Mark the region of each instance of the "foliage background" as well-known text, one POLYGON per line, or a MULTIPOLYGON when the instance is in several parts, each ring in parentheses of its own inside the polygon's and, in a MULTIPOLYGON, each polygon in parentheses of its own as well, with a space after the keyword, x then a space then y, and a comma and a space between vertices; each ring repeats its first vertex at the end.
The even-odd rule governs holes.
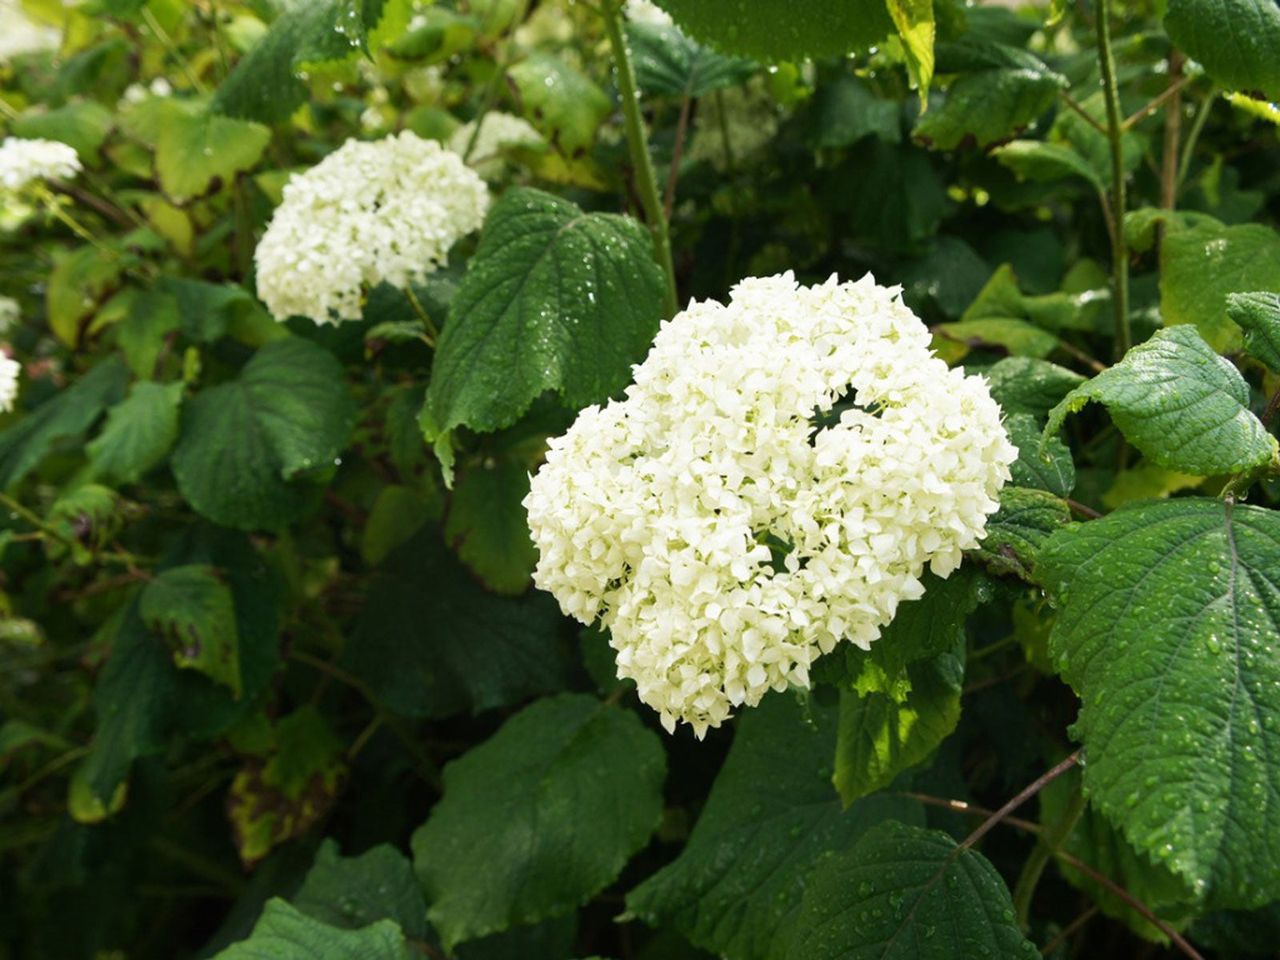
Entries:
POLYGON ((3 573, 0 678, 0 957, 244 956, 803 960, 822 957, 1273 956, 1280 919, 1280 690, 1274 402, 1280 382, 1279 9, 1272 0, 1133 2, 1021 10, 931 2, 666 0, 683 29, 621 18, 611 2, 276 0, 24 0, 22 13, 59 31, 58 49, 11 56, 0 68, 4 133, 61 140, 79 150, 86 174, 0 216, 0 290, 23 306, 7 348, 25 364, 20 400, 0 431, 3 573), (520 504, 545 445, 582 406, 618 392, 676 296, 723 298, 736 279, 790 269, 806 282, 871 273, 902 288, 947 360, 987 374, 1022 456, 984 549, 900 615, 870 656, 841 649, 824 660, 812 691, 777 694, 704 740, 666 735, 615 674, 606 636, 574 625, 528 583, 533 557, 520 504), (252 253, 288 178, 346 140, 405 129, 442 141, 490 109, 523 115, 541 136, 473 159, 504 195, 487 226, 410 297, 386 286, 369 291, 363 321, 334 327, 272 322, 254 296, 252 253), (514 309, 595 332, 500 362, 514 309), (549 274, 500 229, 514 203, 542 205, 537 239, 569 251, 549 274), (626 241, 591 264, 615 279, 588 301, 570 219, 585 243, 614 228, 626 241), (521 300, 483 317, 468 294, 476 275, 523 278, 521 300), (617 67, 624 28, 647 127, 652 170, 617 67), (986 816, 1032 784, 1015 816, 986 816), (462 364, 460 343, 489 358, 462 364))

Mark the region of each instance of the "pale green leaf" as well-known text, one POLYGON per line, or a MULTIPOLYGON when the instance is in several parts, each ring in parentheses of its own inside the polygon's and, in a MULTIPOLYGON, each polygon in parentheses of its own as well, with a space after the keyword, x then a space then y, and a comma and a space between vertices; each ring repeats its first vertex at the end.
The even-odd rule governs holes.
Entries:
POLYGON ((911 80, 918 90, 922 109, 927 107, 929 89, 935 66, 934 44, 936 33, 933 0, 886 0, 886 5, 901 42, 911 80))
POLYGON ((601 124, 614 109, 608 96, 593 81, 558 57, 538 52, 509 68, 507 76, 518 96, 524 115, 557 150, 568 157, 580 157, 591 147, 601 124))
POLYGON ((539 701, 512 717, 488 740, 445 767, 445 795, 413 838, 414 863, 432 904, 429 916, 449 951, 459 942, 569 912, 615 880, 631 855, 647 843, 661 816, 665 757, 658 736, 644 728, 634 714, 583 695, 567 694, 539 701))
POLYGON ((1038 182, 1054 182, 1069 176, 1079 176, 1100 192, 1106 189, 1106 180, 1088 161, 1069 145, 1032 140, 1015 140, 997 148, 992 152, 998 161, 1020 177, 1038 182))
POLYGON ((206 193, 216 183, 227 185, 233 182, 236 175, 253 167, 262 156, 271 138, 270 129, 262 124, 219 115, 202 109, 174 109, 161 128, 156 143, 156 168, 162 190, 176 202, 182 203, 206 193))
POLYGON ((1273 827, 1280 812, 1280 766, 1270 760, 1280 754, 1280 658, 1276 657, 1280 627, 1280 519, 1274 511, 1199 497, 1132 504, 1102 519, 1072 526, 1056 534, 1042 550, 1036 574, 1060 607, 1049 647, 1061 673, 1083 701, 1074 733, 1085 748, 1084 787, 1090 799, 1138 849, 1177 873, 1211 906, 1254 907, 1280 897, 1280 837, 1273 827))
POLYGON ((1051 411, 1044 435, 1046 439, 1057 433, 1067 416, 1092 401, 1104 404, 1124 436, 1151 461, 1166 468, 1202 476, 1243 472, 1265 465, 1278 454, 1277 442, 1248 408, 1249 388, 1232 363, 1217 355, 1191 326, 1180 326, 1158 331, 1152 339, 1130 350, 1122 361, 1073 390, 1051 411))

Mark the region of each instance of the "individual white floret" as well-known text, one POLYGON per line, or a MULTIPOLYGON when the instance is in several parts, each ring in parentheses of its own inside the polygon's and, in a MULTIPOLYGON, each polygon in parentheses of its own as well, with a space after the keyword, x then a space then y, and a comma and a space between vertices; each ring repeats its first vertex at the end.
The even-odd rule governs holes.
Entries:
POLYGON ((8 136, 0 145, 0 191, 16 194, 38 180, 54 178, 68 180, 73 178, 82 168, 75 149, 64 143, 42 139, 22 139, 8 136))
POLYGON ((610 630, 620 676, 635 680, 640 698, 659 712, 666 729, 686 720, 699 736, 743 705, 755 705, 768 690, 807 684, 811 662, 845 639, 867 649, 904 601, 921 597, 923 570, 947 577, 981 538, 1016 454, 983 379, 950 369, 930 352, 930 331, 901 302, 898 290, 880 287, 870 278, 802 287, 788 274, 739 283, 729 304, 696 303, 663 325, 624 399, 584 410, 567 434, 553 440, 525 503, 539 556, 534 582, 555 595, 565 613, 587 623, 597 620, 610 630), (853 403, 828 422, 817 417, 851 394, 853 403))
POLYGON ((17 398, 19 386, 20 363, 0 351, 0 412, 8 413, 13 410, 17 398))
POLYGON ((278 321, 298 314, 323 324, 361 318, 363 291, 383 281, 400 288, 421 280, 444 263, 454 242, 481 227, 490 198, 483 180, 450 151, 409 131, 373 142, 350 140, 314 167, 291 178, 284 188, 283 198, 255 252, 258 294, 278 321))

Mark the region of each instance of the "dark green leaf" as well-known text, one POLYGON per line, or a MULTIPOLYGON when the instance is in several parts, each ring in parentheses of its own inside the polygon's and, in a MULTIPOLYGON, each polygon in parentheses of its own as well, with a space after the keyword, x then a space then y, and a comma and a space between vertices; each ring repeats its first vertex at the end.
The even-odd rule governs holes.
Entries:
POLYGON ((540 53, 535 53, 508 69, 508 79, 517 93, 525 116, 563 154, 570 157, 581 156, 591 147, 601 124, 614 108, 608 96, 588 77, 558 57, 540 53))
POLYGON ((1007 414, 1026 413, 1042 419, 1070 392, 1085 381, 1084 376, 1043 360, 1010 357, 999 361, 984 371, 992 394, 1007 414))
POLYGON ((140 613, 148 628, 168 644, 177 667, 197 670, 216 682, 225 684, 237 699, 242 694, 238 638, 233 597, 230 590, 212 567, 190 565, 170 568, 159 574, 146 585, 140 596, 140 613))
POLYGON ((214 960, 412 960, 414 953, 410 949, 400 928, 388 919, 358 930, 345 930, 322 923, 301 912, 283 900, 276 898, 269 901, 248 939, 235 944, 216 954, 214 960))
POLYGON ((422 422, 430 439, 462 425, 486 432, 514 423, 543 391, 559 389, 568 405, 575 408, 605 399, 627 384, 631 364, 641 359, 656 332, 663 308, 663 279, 652 257, 650 238, 638 223, 622 216, 584 213, 570 202, 536 190, 519 188, 510 190, 489 214, 478 249, 452 305, 436 354, 422 422))
POLYGON ((1264 99, 1280 99, 1280 60, 1276 54, 1280 47, 1280 9, 1274 0, 1169 0, 1164 24, 1172 41, 1189 56, 1200 62, 1211 77, 1224 87, 1262 95, 1264 99))
POLYGON ((445 768, 445 795, 413 839, 414 863, 432 904, 429 914, 446 947, 514 926, 562 914, 584 903, 616 878, 631 855, 647 843, 661 816, 665 757, 658 737, 643 727, 633 713, 605 705, 591 696, 567 694, 538 701, 507 721, 494 736, 445 768))
POLYGON ((118 401, 123 396, 129 372, 117 356, 100 362, 73 385, 63 390, 0 434, 0 489, 12 489, 37 467, 58 441, 80 435, 94 423, 105 409, 118 401))
POLYGON ((1140 850, 1180 875, 1212 906, 1252 907, 1280 897, 1280 875, 1269 867, 1280 859, 1280 840, 1273 825, 1280 812, 1280 767, 1269 760, 1280 752, 1280 666, 1275 643, 1280 634, 1280 520, 1273 511, 1198 498, 1132 504, 1100 520, 1075 525, 1056 534, 1042 550, 1036 573, 1060 607, 1049 650, 1066 680, 1083 699, 1074 733, 1085 746, 1084 786, 1091 801, 1140 850))
POLYGON ((86 448, 96 476, 113 479, 122 483, 134 483, 164 459, 178 437, 179 412, 184 389, 182 383, 159 384, 141 381, 133 386, 127 399, 108 410, 106 424, 100 435, 88 444, 86 448))
POLYGON ((1063 499, 1045 490, 1006 486, 1000 493, 1000 509, 988 520, 986 536, 976 553, 994 573, 1011 573, 1028 580, 1041 547, 1056 530, 1070 522, 1071 518, 1069 507, 1063 499))
POLYGON ((678 858, 632 891, 627 898, 627 908, 652 925, 672 924, 693 943, 735 960, 784 960, 795 933, 800 900, 814 870, 829 850, 845 849, 872 826, 891 816, 923 822, 918 805, 901 798, 871 797, 844 811, 831 782, 831 759, 836 743, 836 709, 783 694, 767 696, 758 708, 745 712, 738 721, 733 745, 692 834, 678 858))
POLYGON ((325 839, 300 889, 291 901, 298 910, 330 926, 346 929, 359 929, 381 920, 393 920, 407 936, 416 940, 426 939, 428 931, 424 896, 408 859, 391 845, 383 844, 354 857, 342 857, 334 839, 325 839))
POLYGON ((1232 364, 1215 353, 1192 326, 1179 326, 1158 331, 1152 339, 1132 349, 1122 361, 1073 390, 1052 410, 1043 436, 1050 439, 1061 427, 1066 417, 1092 401, 1104 404, 1124 436, 1152 462, 1171 469, 1204 476, 1244 472, 1269 463, 1280 450, 1259 420, 1249 411, 1249 387, 1232 364))
POLYGON ((1057 437, 1052 437, 1046 445, 1041 443, 1042 431, 1038 418, 1026 413, 1015 413, 1006 417, 1005 427, 1010 439, 1019 450, 1018 460, 1011 466, 1012 483, 1017 486, 1045 490, 1062 497, 1069 496, 1075 484, 1075 470, 1070 451, 1057 437))
POLYGON ((659 0, 659 6, 669 11, 679 26, 695 38, 725 52, 770 62, 830 57, 873 45, 893 32, 894 27, 882 0, 810 0, 800 5, 782 0, 659 0))
POLYGON ((866 81, 843 71, 829 82, 822 84, 815 94, 813 103, 807 117, 807 127, 810 141, 814 146, 834 148, 852 145, 866 136, 873 135, 887 143, 898 143, 901 137, 898 103, 876 96, 866 81))
POLYGON ((755 61, 720 55, 691 40, 675 27, 661 24, 631 23, 627 25, 627 36, 632 52, 637 82, 642 91, 651 95, 674 97, 701 97, 718 89, 739 85, 761 68, 755 61))
POLYGON ((428 525, 402 546, 393 551, 371 585, 365 608, 346 656, 352 670, 364 677, 385 705, 404 715, 439 717, 467 711, 478 712, 515 703, 530 696, 562 689, 569 677, 558 609, 549 595, 535 592, 519 598, 496 597, 484 590, 450 554, 434 525, 428 525))
POLYGON ((513 595, 522 593, 528 588, 532 572, 537 561, 537 551, 530 537, 527 514, 522 503, 530 488, 529 473, 523 464, 506 462, 497 464, 483 464, 460 473, 452 495, 444 527, 444 535, 465 565, 495 592, 513 595))
POLYGON ((236 380, 200 392, 187 403, 183 416, 182 433, 171 462, 180 489, 197 511, 219 523, 243 529, 279 529, 298 517, 305 508, 300 477, 305 471, 327 468, 347 443, 355 417, 355 408, 341 367, 328 352, 298 337, 268 343, 255 354, 236 380))
POLYGON ((1009 894, 999 874, 986 859, 972 849, 962 849, 946 834, 890 821, 873 828, 854 845, 825 861, 807 888, 796 942, 788 960, 953 960, 972 957, 1038 960, 1040 952, 1024 938, 1016 923, 1009 894))

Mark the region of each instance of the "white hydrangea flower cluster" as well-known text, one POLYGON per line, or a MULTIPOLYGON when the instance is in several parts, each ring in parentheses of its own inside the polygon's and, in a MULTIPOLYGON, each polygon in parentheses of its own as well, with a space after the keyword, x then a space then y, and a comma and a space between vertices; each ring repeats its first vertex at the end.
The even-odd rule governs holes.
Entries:
POLYGON ((790 273, 742 281, 727 304, 697 302, 663 325, 624 400, 584 410, 567 434, 553 440, 525 503, 539 555, 534 582, 555 595, 566 615, 609 628, 620 676, 635 679, 641 700, 655 708, 669 732, 682 719, 700 736, 742 705, 755 705, 768 690, 807 684, 810 663, 845 639, 867 649, 893 617, 900 602, 921 597, 924 568, 947 577, 981 538, 1016 455, 984 379, 951 369, 930 352, 930 332, 892 290, 871 279, 804 287, 790 273), (852 391, 853 405, 814 421, 852 391))
MULTIPOLYGON (((467 162, 486 180, 499 180, 505 171, 504 155, 506 151, 518 148, 538 149, 546 146, 544 138, 532 125, 522 118, 508 113, 493 111, 484 115, 476 143, 467 162)), ((447 148, 460 156, 465 156, 467 147, 476 128, 474 120, 459 127, 449 138, 447 148)))
POLYGON ((0 351, 0 412, 8 413, 13 410, 18 395, 21 364, 4 353, 0 351))
POLYGON ((659 25, 671 25, 673 21, 669 14, 660 8, 650 0, 627 0, 625 7, 625 14, 631 22, 659 25))
POLYGON ((407 131, 372 143, 350 140, 311 169, 292 177, 284 188, 283 198, 255 252, 258 294, 278 321, 299 314, 321 324, 360 319, 363 290, 384 281, 401 288, 418 281, 444 263, 454 242, 481 227, 490 200, 485 181, 439 144, 407 131))
POLYGON ((71 179, 82 169, 76 150, 65 143, 43 139, 25 139, 6 137, 0 145, 0 190, 16 194, 37 180, 52 178, 71 179))

